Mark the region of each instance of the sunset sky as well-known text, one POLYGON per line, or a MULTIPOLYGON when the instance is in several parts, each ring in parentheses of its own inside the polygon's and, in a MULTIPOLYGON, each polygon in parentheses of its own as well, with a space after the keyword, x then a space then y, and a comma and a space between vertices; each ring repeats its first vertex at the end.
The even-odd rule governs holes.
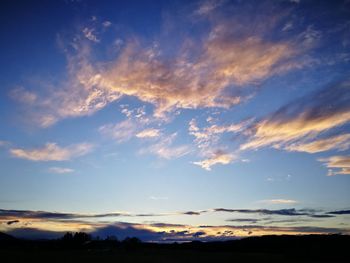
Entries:
POLYGON ((83 231, 103 237, 114 234, 118 237, 136 236, 146 241, 220 240, 237 237, 268 234, 350 233, 350 2, 297 0, 251 1, 208 0, 198 1, 96 1, 79 0, 7 1, 0 2, 0 231, 21 237, 35 238, 58 237, 67 231, 83 231))

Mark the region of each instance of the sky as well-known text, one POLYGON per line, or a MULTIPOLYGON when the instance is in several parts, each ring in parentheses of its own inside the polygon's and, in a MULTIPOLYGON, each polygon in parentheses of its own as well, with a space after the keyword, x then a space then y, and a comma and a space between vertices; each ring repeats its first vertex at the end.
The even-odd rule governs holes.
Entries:
POLYGON ((269 234, 299 234, 350 233, 350 2, 297 0, 255 1, 204 0, 200 1, 127 1, 49 0, 18 1, 5 0, 0 5, 0 231, 24 238, 56 238, 68 231, 84 231, 100 237, 115 235, 119 238, 135 235, 145 241, 221 240, 269 234))

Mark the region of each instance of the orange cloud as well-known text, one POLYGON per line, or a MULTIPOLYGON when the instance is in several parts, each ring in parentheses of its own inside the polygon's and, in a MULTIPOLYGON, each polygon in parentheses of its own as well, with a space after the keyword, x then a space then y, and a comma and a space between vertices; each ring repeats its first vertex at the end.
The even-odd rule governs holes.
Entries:
POLYGON ((328 176, 332 176, 341 174, 346 175, 350 175, 350 156, 330 156, 332 157, 318 159, 320 160, 319 161, 323 162, 327 168, 330 168, 328 172, 328 176), (335 167, 338 170, 334 170, 335 167))
POLYGON ((315 153, 329 150, 334 149, 343 150, 341 151, 348 149, 350 146, 350 134, 344 134, 336 136, 335 136, 324 139, 316 140, 312 142, 308 143, 295 143, 287 146, 285 150, 292 151, 297 151, 302 152, 315 153))

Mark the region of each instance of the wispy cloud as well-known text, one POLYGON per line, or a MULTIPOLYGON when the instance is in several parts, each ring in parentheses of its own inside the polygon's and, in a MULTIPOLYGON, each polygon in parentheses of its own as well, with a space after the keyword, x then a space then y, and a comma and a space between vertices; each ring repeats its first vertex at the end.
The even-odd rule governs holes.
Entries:
POLYGON ((49 172, 53 173, 62 174, 70 173, 74 172, 74 169, 62 167, 50 167, 49 170, 49 172))
POLYGON ((250 120, 241 122, 227 125, 220 125, 214 124, 207 127, 202 128, 198 127, 197 123, 195 119, 192 119, 189 123, 189 134, 195 137, 195 141, 198 145, 200 148, 204 147, 217 141, 219 137, 214 137, 216 136, 225 133, 237 133, 243 130, 252 121, 250 120))
POLYGON ((224 4, 225 0, 219 0, 213 1, 215 0, 208 0, 200 2, 200 3, 198 7, 195 11, 194 14, 199 15, 207 15, 212 12, 217 8, 224 4))
POLYGON ((144 129, 145 126, 151 123, 151 121, 146 115, 144 107, 135 108, 130 110, 127 105, 121 105, 121 113, 125 115, 126 119, 118 123, 114 124, 109 124, 103 125, 99 128, 99 132, 104 135, 114 139, 119 143, 125 142, 129 140, 134 137, 142 138, 146 138, 157 137, 161 135, 160 130, 153 128, 148 128, 144 129))
POLYGON ((150 138, 159 137, 160 135, 160 130, 158 129, 150 128, 148 129, 143 130, 135 135, 137 136, 135 137, 142 138, 150 138))
POLYGON ((0 147, 7 146, 11 145, 10 144, 10 142, 2 140, 0 140, 0 147))
POLYGON ((41 148, 31 149, 13 148, 9 150, 13 157, 35 161, 63 161, 82 156, 87 154, 93 150, 94 145, 89 143, 85 143, 75 144, 64 147, 59 146, 55 143, 46 143, 44 147, 41 148))
POLYGON ((27 90, 23 87, 19 87, 12 89, 9 95, 14 99, 23 103, 31 105, 31 104, 35 103, 38 97, 34 92, 27 90))
POLYGON ((140 154, 144 154, 148 153, 153 154, 161 158, 166 159, 172 159, 181 157, 188 154, 192 151, 189 145, 184 145, 174 146, 173 143, 178 133, 174 133, 166 137, 164 136, 157 142, 148 147, 144 148, 139 151, 140 154))
POLYGON ((82 32, 87 39, 93 42, 98 43, 101 41, 98 39, 94 28, 90 28, 86 27, 82 30, 82 32))
POLYGON ((158 201, 159 200, 168 200, 169 198, 165 196, 150 196, 149 198, 152 200, 158 201))
POLYGON ((119 143, 121 143, 127 141, 132 138, 137 130, 137 124, 135 120, 131 119, 128 119, 123 121, 116 124, 108 124, 104 125, 99 128, 99 132, 104 135, 105 135, 114 139, 119 143))
POLYGON ((290 199, 270 199, 268 200, 263 200, 259 201, 260 203, 273 204, 294 204, 298 203, 298 201, 290 199))
POLYGON ((324 158, 320 158, 319 161, 324 163, 327 168, 329 168, 328 175, 328 176, 341 175, 350 175, 350 156, 330 156, 332 157, 324 158))

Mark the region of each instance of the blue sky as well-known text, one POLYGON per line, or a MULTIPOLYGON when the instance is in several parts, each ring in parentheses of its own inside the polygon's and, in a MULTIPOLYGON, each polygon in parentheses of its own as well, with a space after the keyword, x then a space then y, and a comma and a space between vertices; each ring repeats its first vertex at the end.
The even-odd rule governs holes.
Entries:
POLYGON ((0 82, 1 86, 0 107, 0 230, 20 236, 57 236, 66 231, 85 231, 98 234, 139 235, 146 240, 225 239, 239 236, 286 233, 349 233, 350 169, 350 79, 350 5, 348 1, 227 1, 105 1, 4 1, 1 5, 0 82))

